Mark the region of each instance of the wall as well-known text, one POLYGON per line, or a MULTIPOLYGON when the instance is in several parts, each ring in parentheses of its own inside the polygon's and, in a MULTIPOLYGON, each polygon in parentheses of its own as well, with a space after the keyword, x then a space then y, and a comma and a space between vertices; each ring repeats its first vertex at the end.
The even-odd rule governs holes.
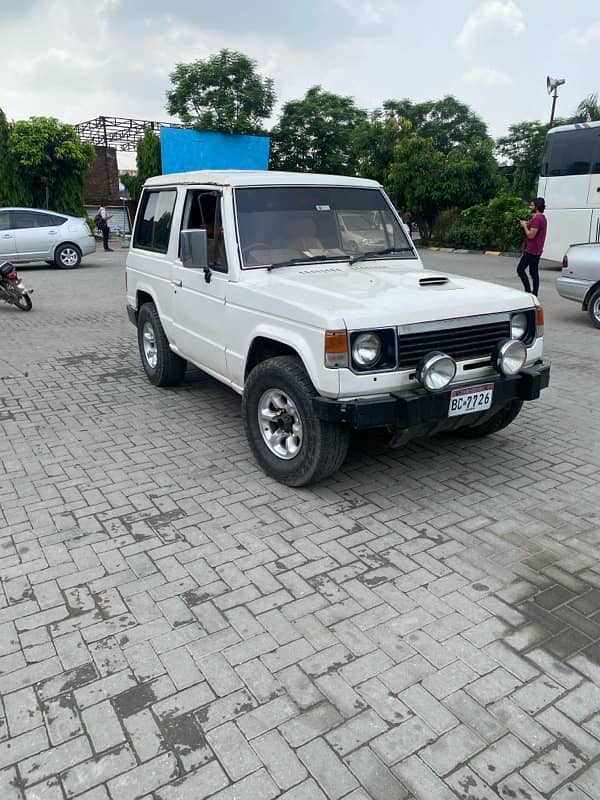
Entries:
POLYGON ((116 148, 96 146, 96 158, 86 176, 84 186, 84 200, 86 205, 98 207, 102 204, 109 205, 120 205, 119 183, 116 148))
POLYGON ((162 167, 163 174, 203 169, 253 169, 264 170, 268 169, 270 138, 266 136, 258 136, 223 134, 211 132, 201 132, 189 129, 168 128, 162 127, 160 132, 162 167))

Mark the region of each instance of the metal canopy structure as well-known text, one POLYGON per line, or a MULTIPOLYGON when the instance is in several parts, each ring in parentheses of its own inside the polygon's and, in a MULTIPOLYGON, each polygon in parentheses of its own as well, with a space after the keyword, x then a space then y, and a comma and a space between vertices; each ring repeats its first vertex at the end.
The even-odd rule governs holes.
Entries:
POLYGON ((137 142, 143 135, 146 129, 150 128, 158 134, 160 127, 181 128, 181 125, 174 123, 114 117, 101 116, 78 124, 74 126, 80 138, 84 141, 88 141, 98 146, 111 147, 121 151, 135 151, 137 147, 137 142))

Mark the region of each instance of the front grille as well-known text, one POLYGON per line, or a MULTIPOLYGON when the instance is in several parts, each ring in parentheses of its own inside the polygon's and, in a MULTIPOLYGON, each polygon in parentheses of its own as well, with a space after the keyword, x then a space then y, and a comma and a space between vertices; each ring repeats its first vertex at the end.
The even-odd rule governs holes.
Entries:
POLYGON ((433 351, 441 351, 453 357, 456 361, 490 357, 494 347, 498 340, 510 337, 510 321, 505 321, 447 329, 443 329, 402 335, 398 336, 398 363, 400 369, 407 369, 415 367, 422 357, 427 353, 433 351))

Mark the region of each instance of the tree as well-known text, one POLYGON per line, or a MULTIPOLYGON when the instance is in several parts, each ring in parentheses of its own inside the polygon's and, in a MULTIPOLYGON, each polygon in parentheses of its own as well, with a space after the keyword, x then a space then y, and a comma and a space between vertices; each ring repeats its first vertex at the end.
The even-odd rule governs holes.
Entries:
POLYGON ((127 190, 132 201, 139 200, 142 188, 147 179, 154 176, 162 174, 162 168, 160 142, 159 136, 150 128, 146 128, 142 137, 137 141, 137 153, 136 157, 137 175, 123 175, 121 178, 123 184, 127 190))
POLYGON ((10 137, 10 151, 17 162, 19 170, 32 199, 32 205, 43 207, 46 203, 46 186, 48 194, 48 206, 55 210, 78 215, 84 215, 83 183, 85 175, 95 157, 95 150, 91 143, 82 143, 73 127, 62 123, 55 118, 33 117, 26 121, 18 121, 13 124, 10 137))
POLYGON ((598 92, 586 96, 578 105, 573 120, 574 122, 579 121, 584 122, 589 120, 592 121, 596 121, 600 120, 600 104, 598 98, 598 92))
POLYGON ((218 54, 206 60, 198 60, 189 64, 179 63, 170 75, 173 88, 167 92, 167 110, 170 115, 178 115, 184 124, 202 130, 241 134, 261 134, 264 121, 270 116, 275 100, 273 81, 258 74, 256 62, 240 52, 222 49, 218 54))
POLYGON ((529 199, 535 195, 539 176, 546 135, 549 129, 549 125, 544 123, 523 121, 510 126, 508 135, 497 140, 496 150, 500 157, 508 162, 509 168, 507 176, 509 180, 511 193, 520 197, 529 199))
POLYGON ((4 113, 0 108, 0 206, 30 206, 32 202, 32 196, 22 179, 17 160, 10 149, 11 128, 4 113))
POLYGON ((356 156, 353 136, 357 126, 367 120, 367 113, 356 106, 353 98, 326 92, 319 86, 314 86, 307 91, 303 99, 288 102, 284 105, 278 123, 272 131, 271 167, 276 169, 322 173, 351 174, 356 171, 356 156))

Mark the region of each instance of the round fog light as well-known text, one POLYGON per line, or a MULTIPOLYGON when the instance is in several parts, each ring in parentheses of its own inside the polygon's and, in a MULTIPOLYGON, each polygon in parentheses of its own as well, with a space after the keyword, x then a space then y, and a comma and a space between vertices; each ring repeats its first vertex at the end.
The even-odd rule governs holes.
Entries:
POLYGON ((509 376, 517 374, 521 369, 525 362, 527 353, 525 345, 520 341, 513 339, 506 339, 499 342, 496 348, 493 359, 495 368, 504 375, 509 376))
POLYGON ((418 381, 429 391, 433 391, 445 388, 453 379, 456 373, 456 364, 453 358, 441 352, 430 352, 425 355, 417 367, 416 374, 418 381))

